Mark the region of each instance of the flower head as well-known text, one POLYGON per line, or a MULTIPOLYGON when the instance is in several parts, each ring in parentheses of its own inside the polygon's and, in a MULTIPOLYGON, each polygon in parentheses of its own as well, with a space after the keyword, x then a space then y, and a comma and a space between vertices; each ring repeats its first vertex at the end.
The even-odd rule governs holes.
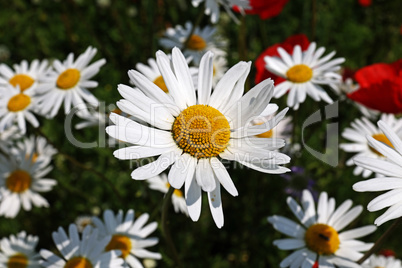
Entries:
POLYGON ((316 101, 323 100, 329 103, 333 102, 325 90, 320 85, 327 85, 338 92, 338 87, 342 78, 337 72, 340 68, 339 64, 344 62, 345 58, 338 58, 330 60, 336 53, 332 52, 324 57, 321 57, 326 49, 322 47, 316 49, 316 45, 313 41, 309 46, 306 52, 302 53, 301 46, 297 45, 294 47, 292 56, 279 46, 278 51, 281 57, 274 57, 266 56, 264 59, 268 70, 287 80, 275 86, 274 97, 279 98, 289 91, 287 101, 287 105, 297 110, 300 104, 304 102, 307 94, 316 101))
POLYGON ((203 27, 205 28, 195 27, 194 31, 190 37, 189 36, 192 31, 193 26, 191 22, 187 22, 184 28, 180 25, 178 25, 174 28, 168 28, 164 37, 159 40, 161 46, 167 49, 171 49, 175 47, 180 48, 183 52, 184 56, 191 57, 194 64, 198 66, 200 62, 201 57, 209 50, 213 50, 216 55, 225 55, 225 52, 219 48, 223 47, 225 42, 220 41, 218 36, 216 34, 216 27, 209 26, 203 27))
POLYGON ((375 255, 371 255, 369 259, 365 262, 362 264, 362 268, 400 268, 402 267, 401 260, 397 259, 393 256, 387 256, 389 257, 378 255, 380 256, 375 255))
POLYGON ((0 267, 19 268, 37 268, 41 267, 39 264, 39 255, 36 251, 35 248, 38 242, 38 237, 29 235, 28 236, 24 230, 16 235, 10 235, 10 237, 1 239, 0 244, 0 267))
POLYGON ((34 115, 33 112, 38 112, 37 101, 34 92, 35 89, 32 87, 21 92, 18 84, 17 88, 10 85, 7 85, 3 90, 2 94, 2 98, 0 98, 0 132, 10 128, 15 122, 23 135, 26 131, 26 121, 28 121, 32 126, 36 128, 39 126, 39 122, 34 115))
POLYGON ((147 238, 151 233, 155 231, 157 227, 157 223, 153 222, 146 225, 145 224, 149 217, 146 213, 141 215, 138 219, 134 220, 134 210, 129 210, 125 217, 121 209, 116 215, 110 210, 105 210, 103 216, 103 221, 97 217, 92 217, 92 222, 99 231, 99 238, 111 237, 110 241, 104 246, 104 251, 117 250, 121 251, 120 257, 124 259, 127 264, 131 267, 143 267, 137 258, 161 259, 161 254, 148 251, 145 248, 156 245, 158 242, 158 238, 153 237, 147 238))
POLYGON ((202 57, 199 70, 197 96, 185 58, 179 49, 173 48, 172 61, 161 51, 157 52, 157 63, 169 91, 169 95, 165 94, 153 83, 137 71, 129 71, 130 78, 137 87, 137 90, 124 85, 119 85, 118 89, 121 95, 125 98, 117 103, 121 110, 146 122, 148 126, 111 113, 111 120, 116 124, 106 128, 107 133, 115 138, 135 145, 113 152, 118 159, 137 159, 154 156, 160 156, 157 160, 134 170, 131 175, 133 179, 142 180, 152 178, 171 166, 168 176, 168 183, 178 190, 184 185, 184 193, 189 214, 192 220, 197 221, 201 212, 201 190, 206 191, 212 215, 218 227, 223 226, 223 214, 220 189, 221 184, 232 196, 237 196, 238 192, 220 158, 235 161, 260 172, 278 174, 289 170, 282 166, 290 161, 289 156, 273 151, 284 146, 284 141, 280 139, 260 138, 254 136, 271 130, 284 116, 287 109, 279 113, 272 119, 260 125, 254 125, 250 122, 262 113, 268 105, 273 91, 272 81, 266 80, 250 90, 243 96, 245 80, 250 70, 250 63, 241 62, 229 69, 217 84, 212 94, 213 54, 208 52, 202 57))
MULTIPOLYGON (((349 143, 341 143, 340 148, 347 152, 354 153, 356 154, 346 162, 346 165, 350 166, 354 165, 354 158, 360 156, 364 156, 371 157, 379 159, 384 159, 384 155, 372 147, 367 140, 366 137, 369 136, 377 140, 390 146, 392 145, 386 136, 382 133, 380 129, 373 124, 369 119, 363 117, 360 119, 356 119, 351 123, 351 127, 346 128, 342 133, 342 137, 350 141, 349 143)), ((397 119, 394 115, 390 114, 382 114, 380 119, 384 121, 400 136, 402 136, 402 119, 397 119)), ((362 174, 365 178, 369 177, 373 172, 369 169, 364 169, 360 166, 356 166, 354 170, 354 175, 358 175, 362 174)))
POLYGON ((75 60, 73 53, 70 53, 67 58, 63 63, 56 59, 53 64, 54 70, 48 74, 45 78, 43 78, 37 90, 41 95, 39 98, 42 113, 47 115, 52 118, 56 115, 63 102, 64 104, 64 109, 66 114, 70 112, 71 108, 75 106, 85 112, 85 102, 92 106, 97 107, 99 103, 97 99, 87 89, 97 87, 98 83, 90 79, 98 73, 101 66, 106 63, 105 59, 101 59, 89 65, 89 63, 93 58, 98 50, 89 46, 86 51, 75 60))
POLYGON ((390 220, 402 217, 402 142, 399 136, 394 131, 391 126, 387 125, 384 121, 380 120, 377 124, 382 131, 384 136, 388 141, 387 143, 378 140, 373 137, 367 136, 367 139, 370 146, 384 156, 384 158, 379 159, 363 156, 358 156, 354 158, 354 161, 357 166, 376 172, 385 176, 358 182, 353 185, 353 189, 358 192, 373 191, 388 191, 372 200, 367 207, 369 211, 377 211, 388 207, 390 208, 374 221, 375 225, 380 225, 390 220))
POLYGON ((249 4, 250 8, 248 9, 242 9, 236 6, 234 9, 236 11, 241 11, 247 14, 256 15, 260 15, 258 16, 262 19, 266 19, 277 16, 278 15, 282 12, 282 10, 289 0, 249 0, 249 4))
POLYGON ((280 267, 312 267, 317 259, 319 267, 333 267, 334 265, 342 267, 361 267, 354 262, 363 256, 362 251, 366 251, 372 247, 373 243, 364 243, 355 239, 369 234, 375 231, 376 227, 372 225, 361 227, 346 231, 342 231, 345 227, 358 217, 362 210, 362 206, 356 206, 352 208, 352 200, 345 201, 335 210, 335 198, 328 198, 327 192, 322 192, 319 197, 317 209, 312 194, 306 190, 302 193, 301 206, 292 198, 288 197, 287 202, 290 208, 301 224, 295 222, 284 217, 275 215, 268 217, 268 221, 272 224, 275 229, 292 238, 275 240, 274 243, 279 249, 288 250, 297 250, 280 262, 280 267))
POLYGON ((104 249, 111 239, 111 236, 104 236, 102 240, 98 238, 98 230, 87 226, 83 231, 80 238, 76 224, 70 224, 68 231, 68 235, 62 227, 59 227, 57 231, 52 233, 53 240, 57 248, 62 255, 62 258, 50 251, 45 249, 40 250, 40 254, 43 259, 40 264, 44 267, 59 268, 78 268, 76 267, 92 268, 123 267, 123 260, 117 257, 122 252, 115 250, 105 252, 104 249))
POLYGON ((4 86, 9 85, 13 87, 19 87, 20 91, 23 92, 29 89, 34 90, 37 86, 39 82, 50 70, 48 66, 48 62, 45 60, 41 62, 35 59, 32 62, 30 66, 26 60, 24 60, 19 64, 14 64, 14 70, 4 64, 0 64, 0 85, 4 86))
POLYGON ((0 215, 10 218, 14 218, 18 213, 21 207, 25 210, 30 211, 33 205, 39 207, 48 207, 49 205, 46 199, 45 199, 38 193, 50 191, 56 183, 56 181, 52 179, 43 178, 46 174, 50 172, 52 168, 46 165, 42 165, 41 161, 33 161, 34 154, 32 152, 27 158, 27 152, 24 150, 20 150, 18 155, 9 154, 8 159, 0 154, 0 192, 1 196, 0 203, 0 215))

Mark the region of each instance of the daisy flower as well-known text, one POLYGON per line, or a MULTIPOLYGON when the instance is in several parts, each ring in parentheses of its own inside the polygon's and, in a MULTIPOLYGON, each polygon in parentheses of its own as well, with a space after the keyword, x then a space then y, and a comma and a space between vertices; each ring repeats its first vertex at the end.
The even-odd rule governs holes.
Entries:
POLYGON ((64 102, 65 115, 69 113, 72 107, 77 107, 86 111, 84 101, 92 106, 97 107, 99 104, 98 100, 88 91, 88 88, 94 88, 98 86, 97 82, 90 79, 98 73, 101 66, 106 63, 106 59, 101 59, 89 65, 88 65, 95 55, 97 51, 96 48, 88 47, 86 51, 82 54, 74 61, 74 56, 71 52, 63 63, 56 59, 53 64, 54 70, 41 80, 41 84, 38 86, 37 90, 41 95, 39 99, 43 115, 46 114, 52 119, 57 113, 63 102, 64 102))
POLYGON ((237 6, 241 9, 250 9, 249 0, 191 0, 192 4, 194 7, 198 7, 201 2, 205 2, 205 15, 211 16, 210 17, 212 23, 217 23, 219 19, 220 14, 219 5, 222 5, 228 14, 237 22, 239 22, 238 21, 231 10, 233 6, 237 6))
MULTIPOLYGON (((355 155, 346 162, 346 165, 350 166, 354 165, 354 161, 355 157, 362 156, 372 157, 379 159, 383 159, 384 157, 381 153, 373 148, 366 139, 366 135, 391 146, 390 142, 380 129, 376 127, 373 123, 363 116, 361 119, 356 119, 351 123, 351 127, 345 129, 342 133, 342 137, 352 142, 350 143, 344 143, 340 144, 340 148, 347 152, 355 153, 355 155)), ((402 134, 402 119, 396 119, 394 115, 390 114, 381 114, 381 120, 385 121, 392 129, 401 136, 402 134)), ((371 176, 372 172, 370 169, 365 169, 360 166, 356 166, 354 170, 354 175, 358 175, 362 174, 364 178, 371 176)))
POLYGON ((33 163, 33 153, 27 159, 25 151, 20 151, 20 155, 16 156, 10 154, 8 159, 0 154, 0 215, 10 218, 14 218, 18 213, 21 207, 27 211, 31 210, 32 205, 39 207, 48 207, 49 205, 47 201, 38 193, 50 191, 56 183, 56 181, 52 179, 42 178, 51 171, 51 167, 44 166, 38 161, 33 163))
POLYGON ((21 268, 37 268, 41 267, 39 263, 39 254, 35 251, 38 241, 38 237, 29 235, 28 236, 24 230, 16 235, 12 235, 8 238, 3 238, 0 242, 0 267, 21 268))
MULTIPOLYGON (((147 180, 149 184, 149 188, 159 191, 166 194, 171 186, 168 182, 167 176, 166 174, 162 174, 160 175, 147 180)), ((185 199, 184 198, 183 192, 181 190, 175 189, 172 196, 172 202, 174 209, 176 213, 181 212, 187 215, 188 217, 188 213, 185 199)))
POLYGON ((123 212, 120 210, 116 215, 110 210, 105 210, 103 216, 103 221, 97 217, 92 218, 93 223, 99 231, 99 237, 101 238, 105 236, 112 236, 108 244, 104 246, 105 251, 116 250, 120 250, 121 254, 120 257, 125 260, 125 263, 129 265, 129 267, 139 268, 143 267, 138 258, 161 259, 161 254, 148 251, 145 248, 156 245, 159 239, 154 237, 149 238, 145 238, 157 229, 157 222, 150 223, 144 226, 150 216, 146 213, 142 214, 138 219, 134 220, 134 210, 129 210, 124 218, 123 212))
POLYGON ((12 150, 17 157, 21 151, 25 151, 25 158, 29 158, 32 154, 32 159, 33 163, 38 162, 42 168, 48 166, 51 161, 53 156, 58 152, 52 145, 47 143, 47 140, 43 137, 36 137, 32 135, 28 138, 26 138, 16 144, 16 147, 12 150))
POLYGON ((369 259, 364 263, 362 264, 362 268, 401 268, 402 266, 401 261, 392 256, 388 256, 388 257, 383 256, 371 255, 369 259))
POLYGON ((0 132, 1 132, 11 127, 15 121, 22 134, 25 134, 26 130, 26 121, 28 121, 32 126, 36 128, 39 126, 39 122, 33 114, 33 112, 37 112, 37 100, 34 95, 34 88, 27 89, 23 92, 21 92, 17 85, 16 88, 8 84, 5 89, 2 93, 2 97, 0 99, 0 132))
POLYGON ((58 268, 74 268, 78 267, 93 268, 113 268, 124 267, 122 259, 118 257, 120 251, 111 250, 113 251, 104 252, 104 248, 109 242, 111 238, 110 236, 106 236, 102 239, 98 239, 98 230, 93 230, 89 225, 84 229, 80 238, 76 224, 70 224, 68 236, 63 228, 59 227, 57 231, 52 233, 53 240, 57 248, 62 255, 62 258, 50 251, 45 249, 40 250, 40 254, 44 260, 40 260, 43 267, 58 268))
POLYGON ((90 226, 94 227, 92 220, 92 216, 86 215, 82 215, 84 216, 78 216, 75 221, 75 223, 79 232, 82 233, 86 226, 90 225, 90 226))
POLYGON ((382 215, 376 219, 374 223, 378 226, 390 220, 398 218, 402 216, 402 163, 402 141, 391 126, 387 125, 384 121, 380 120, 378 123, 379 128, 382 130, 388 143, 382 142, 372 137, 367 136, 367 139, 370 146, 385 157, 381 159, 363 156, 358 156, 354 158, 355 164, 363 168, 371 170, 385 176, 358 182, 353 185, 353 189, 359 192, 372 191, 376 192, 390 190, 386 193, 382 194, 371 201, 367 207, 369 211, 377 211, 389 207, 389 209, 382 215))
POLYGON ((316 50, 316 43, 312 42, 309 46, 305 53, 303 54, 300 46, 296 45, 293 50, 293 54, 289 55, 283 48, 279 47, 278 50, 280 57, 276 57, 266 56, 264 59, 266 64, 266 68, 271 72, 287 80, 275 87, 274 97, 279 98, 289 91, 287 101, 287 105, 291 107, 295 110, 299 109, 299 104, 304 102, 307 94, 316 101, 324 100, 328 103, 334 102, 320 85, 328 85, 337 92, 342 78, 337 72, 340 68, 339 64, 343 63, 346 59, 342 58, 330 59, 335 55, 335 51, 321 58, 326 48, 321 47, 316 50))
POLYGON ((19 87, 22 92, 29 89, 34 89, 38 84, 39 80, 45 76, 50 70, 48 66, 48 62, 45 60, 41 62, 36 59, 32 61, 30 67, 26 60, 24 60, 19 64, 14 64, 14 71, 8 66, 4 64, 0 64, 0 85, 6 86, 8 84, 14 87, 20 86, 19 87))
MULTIPOLYGON (((155 60, 156 59, 150 58, 149 58, 147 62, 148 63, 147 65, 142 63, 137 63, 136 66, 137 71, 138 71, 145 76, 162 90, 166 93, 169 93, 168 89, 163 78, 155 60)), ((198 68, 190 67, 190 72, 193 79, 193 82, 196 83, 197 81, 198 68)), ((188 57, 186 60, 188 64, 192 61, 192 57, 188 57)), ((171 57, 170 55, 167 56, 171 57)))
POLYGON ((192 58, 194 64, 198 66, 200 62, 200 60, 204 53, 212 49, 216 55, 225 55, 226 53, 218 47, 223 47, 224 42, 216 40, 219 38, 215 35, 217 27, 207 26, 203 28, 196 27, 193 33, 189 39, 187 44, 185 45, 186 40, 192 31, 193 26, 191 22, 187 22, 184 29, 181 25, 178 25, 174 28, 168 28, 165 34, 165 37, 159 40, 161 46, 169 50, 175 47, 177 47, 183 50, 184 56, 192 58))
POLYGON ((372 247, 373 243, 365 243, 355 239, 369 234, 375 231, 376 227, 372 225, 357 228, 341 232, 345 227, 358 217, 362 210, 362 206, 356 206, 352 208, 352 200, 346 200, 335 210, 335 198, 328 199, 327 192, 322 192, 319 197, 317 211, 312 194, 308 191, 304 189, 301 200, 302 207, 292 198, 288 196, 287 203, 290 208, 301 224, 295 222, 284 217, 275 215, 268 217, 268 221, 272 224, 275 229, 291 237, 289 238, 276 240, 273 242, 279 249, 286 250, 297 250, 280 262, 280 267, 312 267, 317 260, 319 267, 361 267, 355 262, 363 256, 362 251, 368 250, 372 247))
POLYGON ((142 180, 154 177, 171 166, 168 176, 168 182, 174 189, 179 189, 184 185, 185 198, 190 217, 194 221, 198 221, 201 211, 201 190, 207 191, 211 212, 216 224, 219 228, 223 226, 223 214, 220 189, 221 184, 232 196, 237 196, 238 192, 220 158, 235 161, 260 172, 276 174, 288 172, 287 168, 279 165, 289 163, 290 159, 287 155, 272 151, 284 146, 284 140, 254 137, 271 129, 283 118, 287 110, 283 110, 271 120, 261 125, 252 125, 250 121, 262 113, 268 105, 273 91, 273 82, 267 79, 250 90, 243 96, 245 81, 250 70, 251 63, 241 62, 229 69, 216 86, 212 95, 213 53, 207 52, 202 58, 199 72, 197 97, 185 58, 178 48, 173 48, 172 61, 161 51, 157 51, 157 63, 171 95, 158 94, 158 87, 138 72, 130 70, 129 77, 138 88, 137 90, 124 85, 119 85, 118 90, 125 99, 117 102, 120 109, 147 122, 151 126, 143 125, 112 113, 110 118, 116 124, 105 129, 112 137, 135 145, 114 151, 114 156, 120 159, 137 159, 160 155, 157 160, 134 170, 131 174, 133 179, 142 180))

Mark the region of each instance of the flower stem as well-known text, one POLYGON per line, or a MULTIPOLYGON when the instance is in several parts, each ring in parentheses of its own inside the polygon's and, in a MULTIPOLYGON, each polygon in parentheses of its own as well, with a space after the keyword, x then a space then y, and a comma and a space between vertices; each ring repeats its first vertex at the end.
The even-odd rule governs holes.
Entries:
POLYGON ((395 234, 395 230, 402 222, 402 217, 401 217, 394 222, 382 235, 376 242, 370 250, 366 252, 362 258, 356 263, 361 264, 380 248, 381 246, 384 242, 391 234, 395 234))
POLYGON ((168 218, 168 211, 169 205, 171 202, 171 198, 174 191, 174 187, 170 187, 168 192, 165 197, 163 201, 162 210, 162 232, 165 238, 166 244, 172 255, 177 267, 182 267, 178 254, 173 242, 170 232, 168 218))

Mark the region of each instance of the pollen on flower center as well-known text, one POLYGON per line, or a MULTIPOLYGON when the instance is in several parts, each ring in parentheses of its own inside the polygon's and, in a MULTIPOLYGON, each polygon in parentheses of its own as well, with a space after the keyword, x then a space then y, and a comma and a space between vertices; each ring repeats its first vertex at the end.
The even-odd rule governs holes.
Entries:
POLYGON ((174 121, 172 129, 173 138, 181 149, 192 156, 198 158, 209 158, 217 156, 224 151, 228 145, 230 137, 230 128, 229 123, 223 114, 213 107, 199 104, 191 106, 182 111, 174 121))
POLYGON ((162 76, 160 76, 156 78, 153 82, 155 84, 165 92, 168 93, 169 91, 162 76))
POLYGON ((23 170, 15 170, 7 177, 6 182, 6 186, 11 192, 20 193, 25 192, 30 186, 32 181, 31 177, 29 173, 23 170))
POLYGON ((23 110, 28 107, 31 102, 31 98, 29 96, 22 93, 18 93, 20 94, 15 95, 8 100, 7 109, 11 112, 18 112, 23 110))
POLYGON ((304 239, 308 248, 313 251, 320 255, 330 255, 335 253, 339 247, 340 242, 338 234, 336 230, 332 227, 328 225, 324 224, 314 224, 307 229, 304 239))
MULTIPOLYGON (((381 133, 379 134, 375 134, 371 136, 376 140, 381 142, 393 148, 394 148, 394 147, 387 137, 383 134, 381 133)), ((380 156, 384 156, 382 154, 375 149, 370 146, 370 150, 380 156)))
POLYGON ((200 51, 205 49, 207 45, 205 41, 201 36, 194 34, 192 34, 187 44, 187 47, 188 49, 200 51))
POLYGON ((130 253, 132 246, 131 241, 129 237, 122 235, 116 234, 114 235, 113 235, 108 245, 106 246, 105 251, 116 250, 120 250, 122 253, 122 258, 124 258, 130 253))
MULTIPOLYGON (((173 193, 175 195, 178 197, 183 197, 183 192, 181 190, 175 189, 173 193)), ((166 183, 166 187, 169 189, 171 186, 169 183, 166 183)))
POLYGON ((18 85, 19 85, 21 92, 22 92, 31 87, 34 82, 34 79, 31 77, 25 74, 15 74, 9 81, 9 83, 15 87, 18 85))
POLYGON ((295 83, 303 83, 308 81, 312 78, 313 74, 313 73, 312 69, 308 66, 303 64, 299 64, 291 67, 286 73, 287 79, 295 83))
POLYGON ((72 88, 79 82, 81 75, 80 71, 72 68, 73 69, 68 69, 61 73, 58 78, 56 83, 58 88, 65 90, 72 88))
POLYGON ((67 261, 67 262, 64 266, 64 268, 93 268, 93 266, 91 262, 88 259, 84 257, 74 257, 67 261))
POLYGON ((21 253, 18 253, 9 257, 7 264, 7 268, 24 268, 28 267, 28 260, 27 256, 21 253))

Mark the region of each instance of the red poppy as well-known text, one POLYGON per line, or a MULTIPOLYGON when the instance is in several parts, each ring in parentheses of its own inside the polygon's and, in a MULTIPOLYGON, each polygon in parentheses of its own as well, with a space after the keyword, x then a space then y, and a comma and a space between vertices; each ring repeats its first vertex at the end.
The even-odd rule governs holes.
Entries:
POLYGON ((380 255, 387 257, 393 256, 394 257, 396 256, 395 252, 392 250, 388 249, 384 249, 380 251, 379 254, 380 255))
POLYGON ((348 95, 349 98, 369 108, 381 111, 380 112, 397 114, 402 112, 402 59, 390 64, 379 63, 364 67, 356 72, 355 79, 361 87, 348 95))
POLYGON ((358 2, 361 6, 366 7, 370 6, 372 4, 372 0, 358 0, 358 2))
MULTIPOLYGON (((249 0, 249 4, 251 7, 251 9, 246 9, 243 11, 247 14, 254 15, 259 15, 261 19, 267 19, 273 17, 274 17, 280 14, 283 8, 289 0, 249 0)), ((237 12, 240 12, 238 7, 234 6, 233 10, 237 12)))
POLYGON ((307 50, 310 43, 307 37, 303 34, 298 34, 287 38, 284 42, 275 44, 269 47, 263 52, 261 53, 255 61, 255 65, 257 70, 257 73, 255 79, 255 83, 257 84, 266 79, 270 78, 274 80, 274 84, 276 85, 284 81, 284 79, 266 70, 265 66, 266 64, 264 60, 264 56, 279 56, 279 52, 278 54, 277 50, 280 46, 290 54, 292 54, 294 46, 300 45, 303 51, 307 50))

